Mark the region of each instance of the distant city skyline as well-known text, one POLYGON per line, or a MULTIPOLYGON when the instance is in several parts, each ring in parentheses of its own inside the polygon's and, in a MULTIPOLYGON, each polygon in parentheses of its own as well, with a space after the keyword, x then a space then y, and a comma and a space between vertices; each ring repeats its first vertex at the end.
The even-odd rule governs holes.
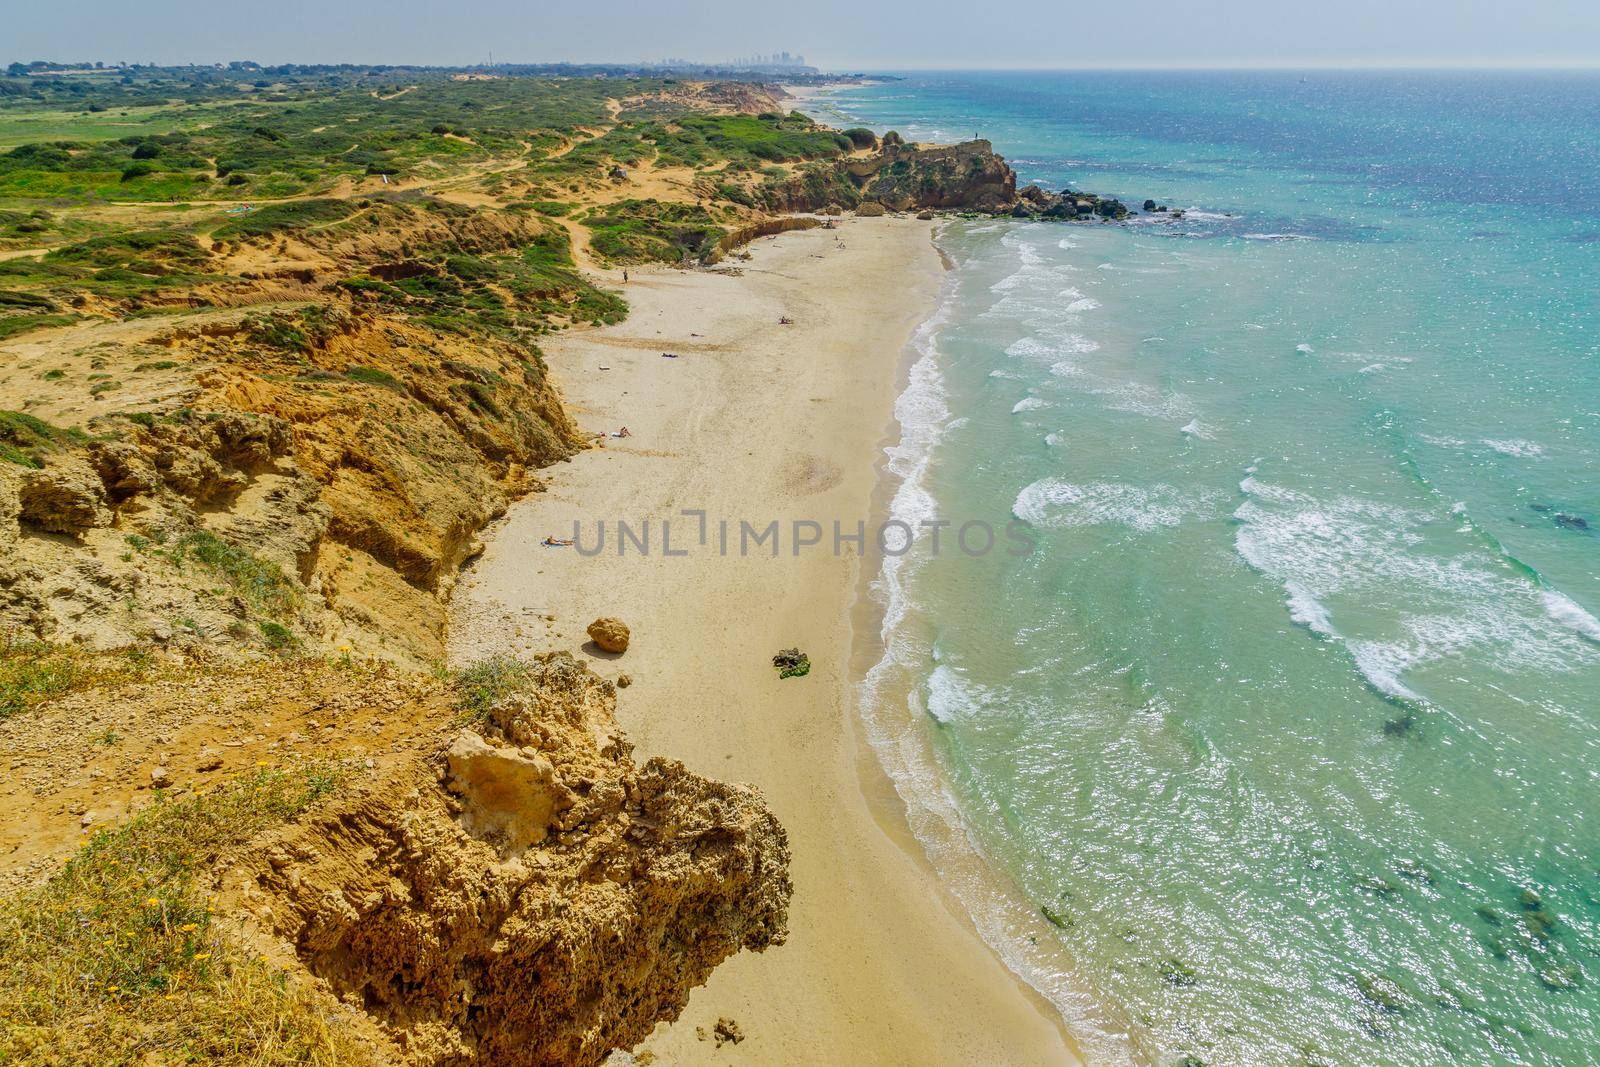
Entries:
POLYGON ((886 0, 869 6, 842 0, 815 0, 804 9, 735 0, 615 0, 603 8, 548 0, 459 0, 447 10, 425 0, 390 0, 380 9, 343 0, 276 0, 267 19, 258 7, 185 0, 56 0, 48 4, 10 3, 0 41, 0 63, 40 59, 175 64, 226 61, 473 65, 495 60, 506 63, 641 63, 646 56, 684 56, 699 64, 767 54, 775 42, 826 71, 972 68, 1457 67, 1600 67, 1600 3, 1588 0, 1348 0, 1336 5, 1314 0, 1125 0, 1113 9, 1079 10, 1048 0, 1014 0, 1003 9, 981 10, 950 0, 886 0))

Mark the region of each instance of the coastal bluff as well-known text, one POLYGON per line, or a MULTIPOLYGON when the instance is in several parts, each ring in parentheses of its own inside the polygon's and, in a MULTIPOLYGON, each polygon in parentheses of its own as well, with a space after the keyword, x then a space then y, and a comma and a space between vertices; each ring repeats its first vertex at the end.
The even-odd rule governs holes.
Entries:
MULTIPOLYGON (((1122 219, 1130 213, 1119 200, 1071 190, 1051 192, 1034 185, 1019 187, 1016 172, 985 138, 945 145, 910 144, 892 131, 867 143, 873 152, 853 155, 830 163, 825 173, 813 170, 766 189, 768 209, 778 212, 837 212, 842 209, 904 211, 953 211, 1065 220, 1122 219)), ((869 131, 852 131, 847 136, 871 135, 869 131)))

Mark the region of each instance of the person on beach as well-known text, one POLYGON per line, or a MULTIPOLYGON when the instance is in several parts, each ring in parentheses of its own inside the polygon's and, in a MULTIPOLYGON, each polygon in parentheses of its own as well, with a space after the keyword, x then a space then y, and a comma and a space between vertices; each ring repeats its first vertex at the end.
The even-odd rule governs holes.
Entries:
POLYGON ((546 547, 562 547, 574 545, 574 541, 570 539, 557 539, 552 536, 547 535, 542 544, 546 547))

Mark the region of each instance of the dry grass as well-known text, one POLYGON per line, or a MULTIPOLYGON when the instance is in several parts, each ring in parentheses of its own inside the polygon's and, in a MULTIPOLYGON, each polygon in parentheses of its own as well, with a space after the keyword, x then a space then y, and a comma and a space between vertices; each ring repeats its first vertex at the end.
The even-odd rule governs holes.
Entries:
POLYGON ((323 762, 286 770, 261 769, 193 799, 161 802, 123 827, 98 833, 46 884, 0 904, 0 1064, 346 1064, 372 1062, 370 1052, 353 1040, 326 1000, 231 943, 217 928, 208 897, 212 870, 221 854, 273 824, 290 819, 340 786, 342 770, 323 762))

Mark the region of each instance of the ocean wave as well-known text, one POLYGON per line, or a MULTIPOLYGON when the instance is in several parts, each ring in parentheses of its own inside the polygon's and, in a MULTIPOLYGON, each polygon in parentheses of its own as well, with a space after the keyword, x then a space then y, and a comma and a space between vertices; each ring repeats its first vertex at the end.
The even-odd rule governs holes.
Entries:
POLYGON ((1292 233, 1247 233, 1241 235, 1242 239, 1248 240, 1272 242, 1305 241, 1314 241, 1319 240, 1316 236, 1292 233))
POLYGON ((1295 582, 1285 583, 1286 599, 1291 621, 1308 629, 1319 636, 1333 637, 1338 635, 1333 628, 1328 610, 1310 591, 1295 582))
POLYGON ((1302 354, 1313 354, 1315 350, 1309 343, 1300 343, 1295 346, 1295 351, 1302 354))
POLYGON ((1019 414, 1031 411, 1044 409, 1052 406, 1045 400, 1036 396, 1028 396, 1018 400, 1011 410, 1012 414, 1019 414))
POLYGON ((1014 517, 1040 528, 1062 528, 1105 524, 1127 526, 1142 532, 1178 525, 1188 520, 1210 515, 1216 495, 1201 491, 1187 491, 1165 484, 1142 486, 1113 482, 1075 483, 1055 478, 1044 478, 1025 487, 1019 492, 1013 506, 1014 517))
MULTIPOLYGON (((1330 596, 1359 597, 1370 618, 1390 617, 1390 623, 1368 622, 1386 634, 1347 641, 1367 684, 1390 699, 1419 700, 1401 680, 1403 671, 1448 658, 1479 655, 1500 668, 1555 673, 1596 662, 1594 643, 1600 643, 1600 621, 1559 593, 1543 588, 1538 574, 1487 538, 1486 548, 1433 547, 1442 516, 1432 509, 1406 507, 1348 496, 1320 500, 1305 492, 1265 484, 1253 472, 1239 482, 1246 499, 1236 510, 1235 551, 1250 568, 1282 584, 1292 620, 1323 636, 1336 637, 1323 602, 1330 596)), ((1476 531, 1462 506, 1448 508, 1457 534, 1476 531)))
POLYGON ((1347 645, 1358 670, 1368 685, 1382 697, 1407 704, 1426 704, 1424 698, 1404 684, 1401 678, 1401 673, 1415 662, 1412 655, 1405 647, 1380 642, 1354 641, 1347 645))
POLYGON ((1099 350, 1099 343, 1084 335, 1076 333, 1067 333, 1059 336, 1044 338, 1033 336, 1025 337, 1014 342, 1004 350, 1006 355, 1014 357, 1055 359, 1062 355, 1087 354, 1099 350))
POLYGON ((1480 440, 1482 444, 1494 451, 1501 454, 1518 458, 1535 458, 1543 454, 1544 450, 1543 446, 1530 441, 1519 439, 1485 439, 1480 440))
POLYGON ((1600 620, 1570 598, 1559 592, 1551 589, 1544 589, 1542 593, 1542 600, 1547 615, 1558 624, 1592 641, 1600 642, 1600 620))
POLYGON ((929 675, 926 683, 927 693, 924 707, 928 714, 940 723, 946 725, 963 720, 970 720, 999 703, 994 693, 964 677, 948 664, 940 663, 929 675))

